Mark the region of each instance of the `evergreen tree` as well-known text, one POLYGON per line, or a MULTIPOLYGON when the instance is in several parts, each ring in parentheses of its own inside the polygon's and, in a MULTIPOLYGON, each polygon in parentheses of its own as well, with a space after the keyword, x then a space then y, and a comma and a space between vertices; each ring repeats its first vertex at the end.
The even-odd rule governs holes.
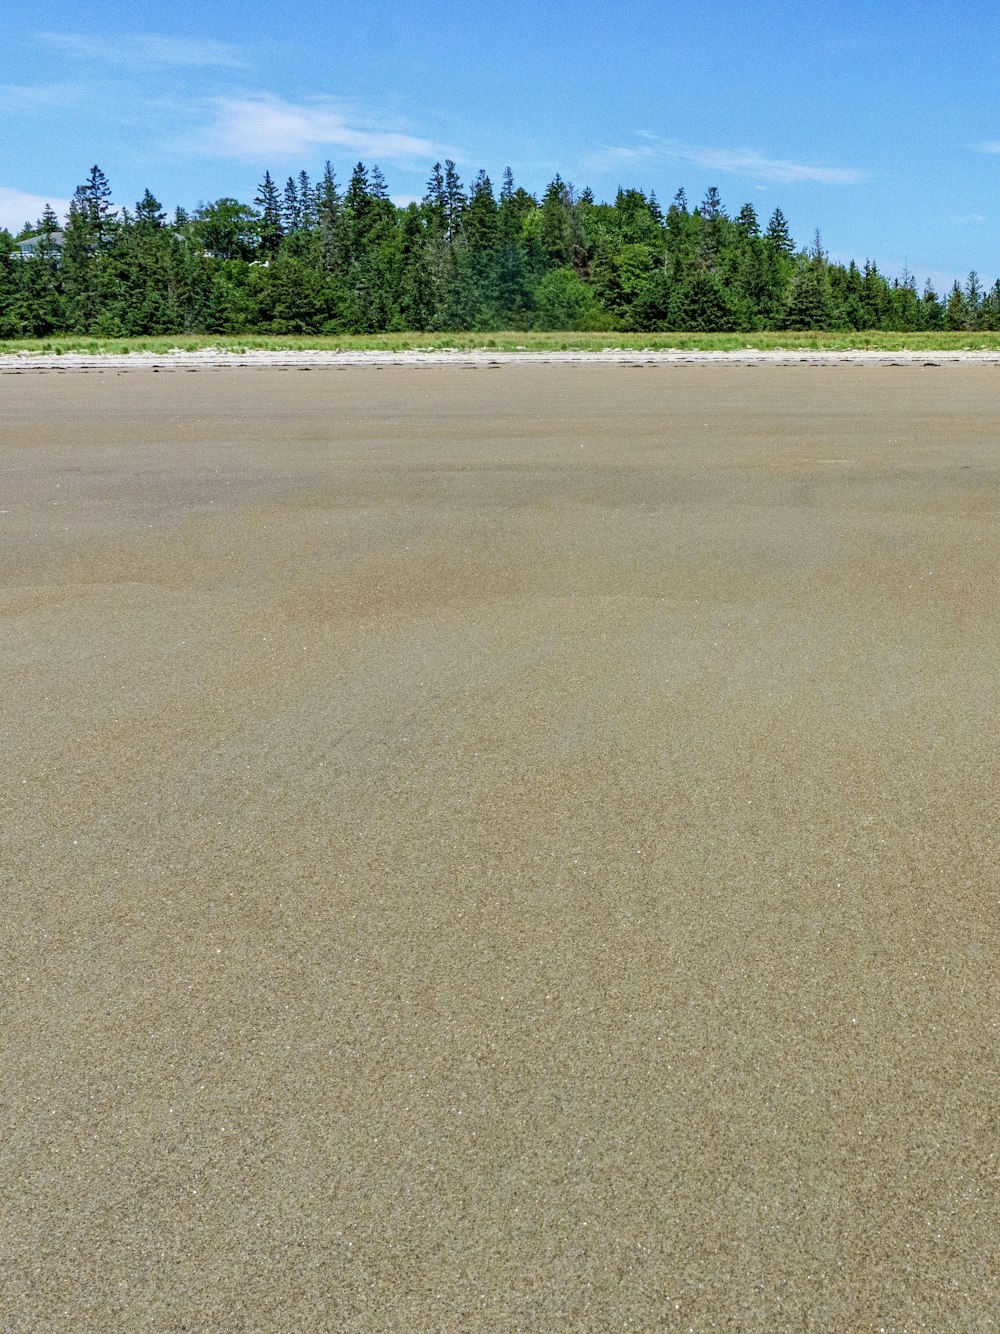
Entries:
POLYGON ((112 192, 107 178, 103 171, 95 164, 91 169, 86 182, 77 188, 75 196, 84 211, 91 226, 98 249, 103 250, 108 248, 112 242, 117 213, 112 207, 110 201, 112 192))
POLYGON ((735 325, 734 313, 727 295, 715 275, 705 269, 697 268, 675 293, 671 314, 672 327, 677 330, 699 332, 732 330, 735 325))
POLYGON ((281 205, 278 192, 269 171, 267 169, 254 200, 259 216, 258 234, 260 250, 266 258, 276 254, 280 246, 284 234, 281 205))
POLYGON ((772 214, 765 233, 765 239, 775 252, 790 258, 794 254, 795 248, 789 232, 788 224, 780 208, 776 208, 772 214))
POLYGON ((688 211, 685 193, 681 188, 675 196, 674 201, 668 210, 666 220, 665 262, 673 286, 680 288, 699 263, 700 231, 700 217, 688 211))
POLYGON ((282 196, 281 209, 281 223, 285 235, 293 234, 301 228, 302 212, 297 183, 294 177, 288 176, 282 196))
POLYGON ((546 189, 541 206, 541 229, 542 241, 548 263, 553 266, 563 266, 569 262, 571 251, 569 217, 571 198, 567 187, 558 173, 546 189))
POLYGON ((4 319, 4 323, 12 325, 18 336, 42 337, 65 328, 65 319, 58 289, 58 253, 55 237, 59 222, 47 204, 39 224, 40 241, 35 253, 30 259, 19 261, 18 280, 15 291, 13 309, 4 319))
POLYGON ((462 227, 463 236, 469 248, 476 253, 494 251, 498 246, 500 237, 499 222, 499 212, 491 181, 484 170, 480 170, 472 186, 467 207, 463 216, 462 227))
POLYGON ((865 325, 862 275, 852 260, 847 269, 835 267, 830 271, 831 293, 837 326, 850 329, 863 329, 865 325))
POLYGON ((923 329, 938 329, 944 326, 944 310, 940 300, 931 280, 928 278, 925 284, 921 299, 920 323, 919 327, 923 329))
POLYGON ((298 195, 300 214, 300 226, 305 230, 310 230, 316 225, 317 217, 317 206, 316 193, 313 189, 309 175, 305 170, 300 170, 298 177, 298 195))
POLYGON ((14 256, 15 241, 13 235, 5 228, 0 227, 0 338, 16 338, 20 331, 15 320, 14 309, 22 261, 14 256))
POLYGON ((735 227, 738 237, 744 242, 755 240, 760 237, 760 228, 756 212, 752 204, 748 202, 743 205, 735 221, 735 227))
POLYGON ((947 304, 944 317, 944 328, 954 331, 966 330, 969 326, 969 313, 965 295, 957 279, 953 285, 947 304))
POLYGON ((423 202, 426 215, 432 231, 443 235, 447 234, 448 210, 444 176, 439 162, 435 162, 431 176, 428 181, 423 202))
POLYGON ((64 300, 64 315, 67 331, 75 333, 89 333, 95 330, 103 302, 101 276, 101 259, 97 236, 97 223, 81 187, 75 193, 71 201, 66 223, 60 269, 60 277, 64 300))
POLYGON ((317 208, 319 232, 319 253, 321 266, 328 274, 336 268, 340 259, 341 245, 340 228, 341 200, 334 171, 328 159, 325 164, 323 176, 317 191, 317 208))
POLYGON ((872 261, 865 260, 862 279, 861 302, 864 328, 873 330, 885 327, 886 320, 890 309, 890 290, 888 284, 872 261))
POLYGON ((641 332, 661 332, 670 330, 675 294, 669 273, 664 269, 657 269, 629 309, 624 327, 641 332))
POLYGON ((457 237, 466 203, 463 188, 454 162, 449 159, 445 161, 444 188, 445 227, 448 240, 452 241, 457 237))
POLYGON ((726 237, 725 227, 728 220, 717 188, 713 186, 708 189, 704 199, 696 211, 699 221, 699 257, 702 264, 713 272, 718 269, 726 237))
POLYGON ((815 256, 797 263, 788 300, 785 327, 794 330, 822 330, 831 328, 833 324, 833 306, 826 266, 822 259, 815 256))
POLYGON ((372 224, 372 197, 369 185, 369 173, 364 163, 359 161, 353 170, 344 199, 344 206, 347 216, 350 254, 353 259, 360 256, 372 224))
POLYGON ((983 293, 978 275, 974 269, 969 273, 964 292, 967 315, 967 323, 966 327, 970 330, 974 330, 979 327, 983 293))
POLYGON ((161 205, 147 188, 144 192, 143 197, 137 202, 134 222, 137 227, 147 230, 158 230, 166 225, 166 214, 161 205))
POLYGON ((1000 279, 998 279, 990 290, 984 295, 980 308, 980 320, 979 327, 984 330, 995 331, 1000 329, 1000 279))
POLYGON ((891 286, 887 325, 894 330, 912 330, 920 327, 921 307, 915 281, 908 269, 904 265, 904 272, 902 279, 894 280, 891 286))

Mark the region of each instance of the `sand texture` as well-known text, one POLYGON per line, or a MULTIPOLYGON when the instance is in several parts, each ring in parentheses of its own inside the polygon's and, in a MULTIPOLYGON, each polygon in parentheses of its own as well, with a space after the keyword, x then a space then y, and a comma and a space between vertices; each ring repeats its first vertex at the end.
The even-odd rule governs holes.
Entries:
POLYGON ((757 349, 750 346, 736 350, 658 349, 629 350, 611 347, 600 350, 501 351, 484 349, 366 349, 344 350, 289 348, 283 350, 211 348, 189 351, 178 348, 164 352, 97 352, 51 353, 24 351, 0 354, 0 374, 89 372, 106 373, 141 370, 180 371, 256 368, 294 370, 396 366, 432 368, 444 365, 468 367, 539 366, 564 364, 647 365, 799 365, 938 366, 946 364, 972 364, 1000 366, 1000 350, 831 350, 800 348, 757 349))
POLYGON ((996 899, 1000 874, 1000 376, 996 365, 922 365, 907 365, 480 366, 4 376, 0 383, 0 1326, 5 1331, 650 1330, 988 1331, 997 1319, 996 899))

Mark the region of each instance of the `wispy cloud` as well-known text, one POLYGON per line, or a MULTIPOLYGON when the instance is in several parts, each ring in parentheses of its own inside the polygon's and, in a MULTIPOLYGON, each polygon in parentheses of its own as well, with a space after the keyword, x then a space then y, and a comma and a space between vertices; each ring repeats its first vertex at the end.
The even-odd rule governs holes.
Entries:
POLYGON ((258 159, 267 156, 284 159, 302 154, 315 147, 326 147, 345 149, 364 157, 393 162, 457 155, 431 140, 377 125, 371 118, 330 98, 317 98, 305 103, 293 103, 268 94, 242 98, 212 98, 210 119, 200 134, 199 145, 202 151, 221 156, 258 159))
POLYGON ((180 39, 153 33, 140 33, 105 35, 74 33, 41 32, 35 35, 45 44, 77 60, 132 66, 219 67, 239 69, 249 68, 252 63, 244 49, 232 43, 206 39, 180 39))
POLYGON ((973 150, 980 153, 995 155, 1000 155, 1000 140, 984 141, 972 145, 973 150))
POLYGON ((686 163, 727 174, 751 178, 756 181, 773 183, 806 182, 833 185, 859 184, 869 178, 870 173, 858 168, 814 165, 781 158, 772 158, 750 148, 727 149, 685 144, 680 141, 643 136, 649 141, 632 147, 612 147, 589 156, 585 163, 592 170, 608 170, 621 166, 667 162, 686 163))
POLYGON ((67 107, 78 102, 85 92, 81 85, 73 83, 50 83, 34 85, 0 84, 0 110, 11 113, 22 112, 35 112, 67 107))
POLYGON ((60 218, 64 218, 69 209, 70 201, 52 196, 48 197, 30 193, 11 187, 0 186, 0 226, 17 233, 25 222, 33 222, 40 217, 47 203, 53 208, 60 218))

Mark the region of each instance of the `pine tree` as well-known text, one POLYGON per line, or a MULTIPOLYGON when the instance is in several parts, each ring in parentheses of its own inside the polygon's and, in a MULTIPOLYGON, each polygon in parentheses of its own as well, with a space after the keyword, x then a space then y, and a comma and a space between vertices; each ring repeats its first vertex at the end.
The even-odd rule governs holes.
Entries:
POLYGON ((662 268, 656 270, 641 293, 630 307, 624 327, 641 332, 655 332, 668 331, 671 327, 674 296, 674 287, 668 272, 662 268))
POLYGON ((101 310, 94 327, 101 332, 119 332, 126 335, 180 332, 182 320, 173 295, 173 271, 174 247, 162 207, 148 189, 137 204, 134 220, 124 209, 113 248, 105 261, 102 277, 101 310))
POLYGON ((862 311, 865 329, 880 329, 884 327, 890 306, 890 291, 888 283, 878 270, 874 262, 866 260, 863 269, 861 297, 862 311))
POLYGON ((921 299, 920 320, 920 329, 937 329, 943 327, 944 321, 944 311, 941 302, 930 278, 928 278, 925 283, 921 299))
POLYGON ((904 263, 904 272, 902 278, 894 280, 891 286, 887 325, 891 329, 904 331, 919 328, 921 314, 920 301, 913 276, 904 263))
POLYGON ((279 249, 284 233, 281 214, 281 207, 278 191, 267 169, 254 200, 259 216, 259 243, 261 252, 267 257, 275 255, 279 249))
POLYGON ((807 260, 801 259, 797 264, 788 300, 785 327, 794 330, 820 330, 829 329, 833 322, 833 307, 828 276, 823 258, 811 258, 807 260))
POLYGON ((703 332, 732 330, 735 324, 734 313, 727 295, 715 275, 704 269, 697 267, 680 289, 676 291, 672 305, 671 320, 673 328, 683 331, 703 332))
POLYGON ((476 253, 494 250, 499 243, 499 213, 491 181, 484 170, 480 170, 473 184, 463 218, 462 231, 467 246, 476 253))
POLYGON ((431 176, 428 181, 423 201, 423 206, 432 232, 447 234, 447 202, 444 176, 439 162, 435 162, 431 176))
POLYGON ((289 176, 284 187, 281 206, 281 220, 284 233, 290 235, 298 231, 301 225, 302 212, 297 183, 294 177, 289 176))
POLYGON ((103 171, 95 164, 91 169, 86 182, 77 188, 76 197, 86 211, 98 249, 104 250, 112 244, 114 226, 118 213, 112 207, 110 201, 112 192, 107 178, 103 171))
POLYGON ((780 208, 776 208, 771 216, 765 234, 765 239, 776 253, 789 257, 794 254, 795 247, 790 235, 786 219, 780 208))
POLYGON ((457 237, 461 224, 462 215, 466 205, 466 199, 454 161, 447 159, 445 163, 444 184, 445 226, 448 240, 452 241, 457 237))
POLYGON ((79 187, 71 201, 64 231, 60 278, 64 297, 65 316, 67 332, 86 333, 95 331, 102 304, 101 261, 97 237, 97 222, 86 198, 83 187, 79 187))
POLYGON ((359 161, 353 170, 344 198, 344 205, 349 221, 350 249, 353 257, 359 254, 370 227, 370 219, 372 200, 369 184, 369 176, 367 168, 363 162, 359 161))
POLYGON ((55 237, 59 222, 50 206, 46 205, 39 223, 40 242, 33 256, 26 260, 18 261, 17 282, 12 312, 6 318, 20 336, 38 337, 62 330, 65 326, 65 318, 59 292, 59 260, 55 237))
POLYGON ((20 332, 14 314, 14 307, 18 289, 22 261, 14 257, 14 236, 5 228, 0 227, 0 338, 16 338, 20 332))
POLYGON ((340 227, 341 199, 337 186, 335 174, 328 159, 325 164, 323 176, 317 191, 317 207, 320 236, 320 260, 322 268, 329 273, 336 267, 340 258, 340 227))
POLYGON ((1000 279, 998 279, 990 290, 984 295, 980 308, 980 320, 979 327, 984 330, 995 331, 1000 329, 1000 279))
POLYGON ((983 292, 977 272, 974 270, 969 273, 964 292, 967 314, 967 327, 970 331, 979 328, 980 316, 980 310, 983 298, 983 292))
POLYGON ((683 189, 677 192, 667 213, 666 224, 665 260, 673 287, 679 287, 683 285, 698 262, 700 233, 700 217, 689 212, 683 189))
POLYGON ((740 238, 744 241, 756 240, 760 235, 760 227, 756 212, 752 204, 747 202, 742 207, 735 221, 735 228, 740 238))
POLYGON ((541 205, 542 240, 548 262, 553 266, 562 266, 569 262, 571 251, 571 242, 569 224, 569 216, 571 205, 571 196, 565 182, 557 174, 547 187, 541 205))
POLYGON ((300 225, 305 230, 311 230, 316 224, 317 215, 316 202, 316 193, 313 188, 308 173, 304 170, 300 170, 298 177, 298 195, 300 211, 300 225))
POLYGON ((166 215, 161 205, 147 188, 136 206, 135 225, 150 230, 154 230, 164 227, 166 222, 166 215))
POLYGON ((696 211, 699 221, 699 255, 701 262, 705 267, 714 272, 719 268, 722 251, 725 243, 728 220, 717 188, 713 186, 708 189, 704 199, 696 211))
POLYGON ((946 307, 944 319, 944 327, 949 330, 956 331, 968 329, 969 314, 965 295, 957 279, 953 285, 946 307))

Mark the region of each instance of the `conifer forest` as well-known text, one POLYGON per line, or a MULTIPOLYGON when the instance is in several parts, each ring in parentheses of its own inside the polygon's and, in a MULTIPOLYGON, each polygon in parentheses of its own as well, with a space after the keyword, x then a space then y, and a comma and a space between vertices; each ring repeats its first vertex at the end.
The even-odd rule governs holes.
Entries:
POLYGON ((265 172, 252 203, 226 197, 170 216, 148 189, 132 209, 114 206, 110 182, 96 165, 76 191, 64 220, 50 208, 15 235, 0 230, 0 337, 11 339, 66 333, 117 336, 186 333, 362 334, 401 331, 565 330, 680 332, 783 330, 1000 330, 1000 279, 989 288, 974 272, 941 294, 908 273, 889 277, 870 262, 839 264, 826 255, 819 231, 805 246, 794 240, 780 208, 764 221, 749 203, 730 212, 714 187, 695 205, 679 189, 667 208, 638 189, 620 189, 613 203, 599 203, 589 189, 577 192, 557 175, 539 198, 516 184, 508 168, 497 191, 484 171, 464 185, 451 161, 434 167, 422 200, 396 205, 379 168, 359 163, 342 184, 329 163, 315 182, 304 170, 281 185, 265 172))

